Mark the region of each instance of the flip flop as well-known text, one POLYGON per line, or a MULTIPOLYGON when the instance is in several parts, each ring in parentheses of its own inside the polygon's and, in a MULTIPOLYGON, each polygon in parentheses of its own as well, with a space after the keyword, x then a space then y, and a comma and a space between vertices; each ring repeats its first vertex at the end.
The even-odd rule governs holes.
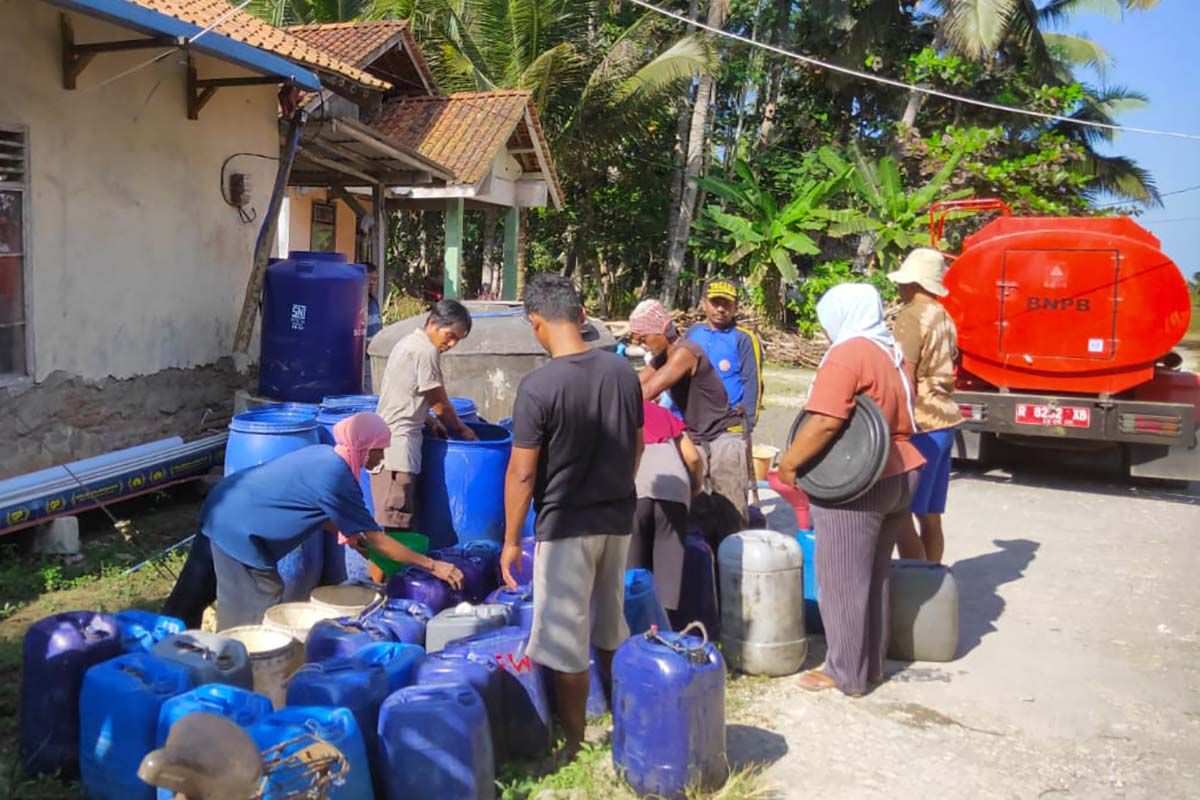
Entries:
POLYGON ((803 690, 811 692, 819 692, 836 688, 836 682, 831 676, 819 670, 815 669, 804 672, 799 678, 798 683, 803 690))

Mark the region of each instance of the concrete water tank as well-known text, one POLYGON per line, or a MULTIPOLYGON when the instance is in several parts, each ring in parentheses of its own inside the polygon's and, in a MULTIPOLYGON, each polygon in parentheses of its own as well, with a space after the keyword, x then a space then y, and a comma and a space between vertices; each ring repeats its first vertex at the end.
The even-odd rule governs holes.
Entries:
MULTIPOLYGON (((511 415, 518 384, 525 375, 548 360, 549 356, 539 345, 522 315, 523 309, 520 303, 469 301, 464 303, 473 315, 472 333, 453 350, 443 356, 442 364, 448 394, 472 398, 476 402, 480 416, 494 423, 511 415)), ((423 313, 387 326, 371 340, 368 348, 375 392, 379 393, 388 355, 396 343, 425 322, 427 314, 423 313)), ((617 345, 616 339, 599 319, 588 318, 584 327, 584 338, 592 346, 614 351, 617 345)))

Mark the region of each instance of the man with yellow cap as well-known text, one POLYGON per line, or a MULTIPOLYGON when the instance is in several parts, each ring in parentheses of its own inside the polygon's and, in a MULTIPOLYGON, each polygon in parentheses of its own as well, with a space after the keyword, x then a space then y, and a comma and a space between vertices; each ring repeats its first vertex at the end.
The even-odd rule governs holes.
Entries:
POLYGON ((904 305, 894 322, 894 337, 915 372, 915 395, 912 400, 917 433, 911 439, 926 460, 910 509, 919 522, 920 535, 909 517, 907 529, 900 534, 898 545, 900 557, 940 562, 945 551, 941 519, 945 510, 955 430, 963 418, 954 397, 957 334, 954 324, 938 298, 948 294, 941 280, 946 268, 941 252, 928 248, 917 248, 907 256, 899 269, 887 275, 897 286, 904 305))
POLYGON ((729 279, 717 278, 707 283, 701 305, 706 315, 706 322, 693 325, 687 331, 687 338, 700 344, 720 376, 732 408, 741 408, 752 431, 762 404, 762 347, 756 335, 750 330, 737 325, 738 293, 736 284, 729 279))

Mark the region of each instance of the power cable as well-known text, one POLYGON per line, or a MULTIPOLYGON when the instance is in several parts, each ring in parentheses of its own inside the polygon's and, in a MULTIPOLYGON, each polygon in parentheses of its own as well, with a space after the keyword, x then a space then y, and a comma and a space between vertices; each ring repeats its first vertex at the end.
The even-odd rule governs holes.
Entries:
POLYGON ((840 73, 868 81, 961 103, 1003 112, 1081 126, 1114 131, 1184 139, 1194 141, 1200 141, 1200 134, 1133 127, 1080 119, 971 98, 865 72, 790 51, 714 27, 669 10, 661 8, 643 0, 631 0, 634 4, 659 14, 718 36, 752 46, 758 47, 805 64, 840 73))

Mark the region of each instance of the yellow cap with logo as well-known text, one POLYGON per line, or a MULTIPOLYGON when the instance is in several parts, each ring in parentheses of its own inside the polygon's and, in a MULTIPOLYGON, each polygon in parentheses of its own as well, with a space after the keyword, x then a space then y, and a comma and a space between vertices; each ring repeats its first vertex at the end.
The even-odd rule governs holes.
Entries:
POLYGON ((736 302, 738 298, 737 287, 732 281, 725 279, 714 279, 708 283, 705 292, 705 297, 710 300, 715 299, 724 299, 736 302))

